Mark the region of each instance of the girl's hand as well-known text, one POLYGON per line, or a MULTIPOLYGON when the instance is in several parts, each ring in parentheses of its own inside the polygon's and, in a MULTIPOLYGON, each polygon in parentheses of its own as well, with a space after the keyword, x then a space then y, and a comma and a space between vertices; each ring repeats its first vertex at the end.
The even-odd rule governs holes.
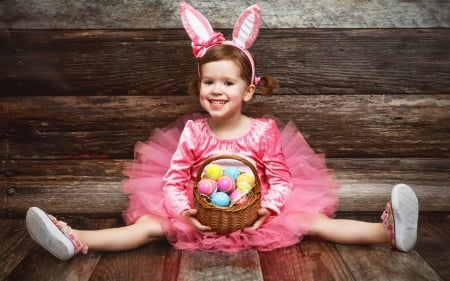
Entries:
POLYGON ((272 216, 272 211, 268 209, 264 208, 260 208, 258 211, 258 215, 259 217, 251 227, 248 228, 252 230, 257 230, 265 221, 271 214, 272 216))
POLYGON ((201 224, 195 217, 197 210, 195 209, 185 209, 181 214, 186 220, 187 221, 192 224, 195 228, 201 232, 210 232, 211 230, 212 229, 208 226, 201 224))

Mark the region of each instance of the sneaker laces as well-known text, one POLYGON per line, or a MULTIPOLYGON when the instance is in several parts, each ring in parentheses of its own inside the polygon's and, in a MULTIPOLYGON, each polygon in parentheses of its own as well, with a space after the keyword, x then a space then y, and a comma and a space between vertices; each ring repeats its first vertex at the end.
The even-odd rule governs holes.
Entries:
POLYGON ((383 212, 381 216, 384 228, 386 232, 389 243, 392 249, 396 249, 395 234, 395 222, 391 202, 386 203, 386 208, 383 212))
POLYGON ((66 222, 58 220, 53 216, 49 214, 47 214, 50 219, 57 227, 72 243, 75 249, 74 254, 81 252, 86 255, 88 251, 88 247, 84 244, 72 233, 72 229, 66 222))

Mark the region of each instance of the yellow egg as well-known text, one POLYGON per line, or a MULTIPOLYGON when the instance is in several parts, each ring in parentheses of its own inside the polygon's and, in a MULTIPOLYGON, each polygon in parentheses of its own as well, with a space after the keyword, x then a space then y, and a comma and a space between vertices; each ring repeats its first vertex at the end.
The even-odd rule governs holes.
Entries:
POLYGON ((241 181, 247 181, 251 186, 255 185, 255 176, 254 178, 253 174, 249 173, 246 172, 241 174, 237 177, 236 182, 241 181))
POLYGON ((241 180, 236 182, 236 188, 240 190, 248 192, 249 191, 253 188, 253 184, 252 186, 248 181, 244 180, 241 180))
POLYGON ((213 163, 214 164, 209 164, 205 169, 205 175, 206 177, 211 179, 216 180, 222 176, 223 174, 223 170, 221 166, 213 163))

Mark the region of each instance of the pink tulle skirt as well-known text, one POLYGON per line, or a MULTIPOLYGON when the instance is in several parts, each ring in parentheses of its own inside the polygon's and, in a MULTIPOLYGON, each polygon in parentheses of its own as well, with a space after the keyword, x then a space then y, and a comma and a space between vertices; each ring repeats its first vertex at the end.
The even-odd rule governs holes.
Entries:
POLYGON ((313 152, 292 121, 285 124, 278 122, 282 144, 288 166, 291 170, 293 186, 290 198, 286 202, 279 215, 271 217, 256 231, 247 229, 226 235, 208 234, 202 234, 180 218, 170 217, 165 207, 162 189, 163 183, 162 179, 169 167, 172 155, 175 150, 186 120, 199 118, 205 116, 197 113, 182 117, 170 126, 164 129, 155 129, 148 141, 136 143, 134 161, 125 165, 124 174, 128 177, 123 183, 123 192, 129 196, 129 202, 128 209, 123 213, 125 222, 130 225, 143 215, 151 215, 160 220, 167 234, 168 241, 177 248, 182 249, 235 252, 239 250, 253 248, 263 251, 289 246, 298 243, 308 231, 318 215, 322 213, 330 216, 334 214, 338 199, 339 184, 335 181, 332 171, 326 168, 324 156, 313 152))

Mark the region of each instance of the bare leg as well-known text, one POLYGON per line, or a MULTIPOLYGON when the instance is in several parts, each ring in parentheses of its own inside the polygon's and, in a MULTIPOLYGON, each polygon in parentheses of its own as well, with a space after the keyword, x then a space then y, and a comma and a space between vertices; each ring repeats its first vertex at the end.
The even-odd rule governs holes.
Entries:
POLYGON ((164 238, 165 234, 162 225, 161 220, 152 216, 143 216, 137 220, 134 224, 122 227, 98 230, 72 230, 73 232, 82 243, 89 247, 90 250, 107 251, 115 251, 126 250, 136 248, 149 242, 164 238))
POLYGON ((313 224, 308 234, 309 235, 318 237, 327 241, 345 244, 368 244, 387 243, 388 240, 382 223, 373 223, 354 220, 342 219, 333 219, 321 214, 313 224))

